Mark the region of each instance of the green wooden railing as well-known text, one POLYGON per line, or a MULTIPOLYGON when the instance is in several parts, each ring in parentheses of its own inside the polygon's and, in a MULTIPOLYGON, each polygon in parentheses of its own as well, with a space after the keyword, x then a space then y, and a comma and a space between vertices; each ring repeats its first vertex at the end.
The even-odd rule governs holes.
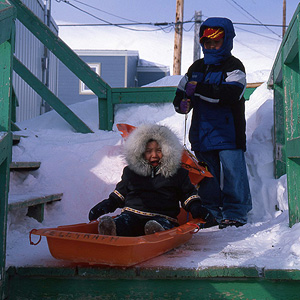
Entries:
MULTIPOLYGON (((89 86, 93 85, 93 90, 97 90, 97 94, 102 95, 105 93, 105 86, 100 78, 96 78, 94 73, 85 63, 81 61, 73 51, 64 43, 36 16, 19 0, 11 0, 10 2, 17 8, 17 19, 32 33, 51 51, 62 61, 81 79, 89 86)), ((77 131, 83 133, 88 133, 93 131, 82 121, 64 104, 35 76, 14 56, 14 71, 30 86, 59 114, 77 131)))
POLYGON ((1 236, 0 251, 0 295, 1 299, 4 299, 6 280, 5 264, 6 252, 6 240, 7 218, 8 201, 9 181, 9 167, 11 160, 12 137, 11 132, 11 102, 12 88, 11 84, 12 68, 12 56, 14 44, 14 20, 16 16, 16 12, 14 7, 4 0, 0 0, 0 232, 1 236))
MULTIPOLYGON (((98 98, 99 110, 99 128, 105 130, 111 130, 114 122, 114 105, 122 103, 156 103, 169 102, 173 101, 176 87, 162 87, 140 88, 112 88, 105 82, 58 37, 37 17, 19 0, 11 0, 17 9, 17 19, 33 34, 59 59, 82 81, 91 89, 98 98)), ((70 124, 79 132, 85 133, 93 131, 89 128, 38 79, 14 56, 14 71, 19 75, 55 110, 70 124)), ((255 88, 248 88, 244 96, 248 97, 255 88)))
POLYGON ((278 177, 287 173, 288 187, 289 211, 289 218, 290 226, 300 221, 300 128, 300 58, 299 54, 300 46, 300 34, 299 30, 300 24, 300 6, 299 4, 290 23, 281 45, 272 69, 269 85, 274 89, 274 117, 275 171, 275 176, 278 177))
MULTIPOLYGON (((44 24, 19 0, 11 0, 17 9, 17 19, 33 34, 87 86, 92 90, 99 100, 99 128, 105 130, 111 130, 113 125, 114 117, 114 105, 118 103, 132 103, 169 102, 173 100, 174 96, 175 88, 156 87, 152 88, 138 88, 128 92, 126 88, 122 89, 118 89, 112 88, 106 83, 58 37, 44 24), (130 95, 134 97, 135 101, 130 98, 130 95), (158 102, 158 98, 163 100, 158 102)), ((92 131, 38 79, 16 58, 14 58, 14 71, 19 75, 54 109, 70 124, 78 131, 84 133, 92 131)))

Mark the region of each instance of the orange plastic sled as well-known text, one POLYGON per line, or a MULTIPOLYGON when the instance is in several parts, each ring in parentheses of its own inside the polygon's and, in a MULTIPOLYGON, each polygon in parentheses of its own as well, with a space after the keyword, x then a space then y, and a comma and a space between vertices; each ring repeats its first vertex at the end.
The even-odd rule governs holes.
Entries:
POLYGON ((31 244, 36 245, 40 242, 42 236, 46 236, 50 252, 53 257, 57 259, 61 259, 79 263, 98 264, 112 266, 128 267, 145 261, 149 259, 160 255, 186 242, 191 239, 193 233, 197 232, 199 228, 198 223, 205 223, 200 219, 186 219, 191 216, 182 209, 178 219, 180 226, 169 230, 148 235, 135 237, 125 237, 100 235, 97 233, 98 221, 72 225, 60 226, 56 228, 35 229, 31 230, 29 236, 31 244), (32 240, 32 234, 41 236, 35 244, 32 240))
MULTIPOLYGON (((182 157, 181 161, 182 163, 182 167, 188 170, 189 172, 189 176, 191 181, 193 185, 198 185, 200 181, 206 177, 213 177, 213 175, 203 166, 199 165, 197 158, 193 156, 193 154, 186 149, 184 148, 182 157)), ((129 135, 136 127, 128 124, 120 123, 116 125, 119 131, 123 133, 120 133, 125 140, 129 135)))

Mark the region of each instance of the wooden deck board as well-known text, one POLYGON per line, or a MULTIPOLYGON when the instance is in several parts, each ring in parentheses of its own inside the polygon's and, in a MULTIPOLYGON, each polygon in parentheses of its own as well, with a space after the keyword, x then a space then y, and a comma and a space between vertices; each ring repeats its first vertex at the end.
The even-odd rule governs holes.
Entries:
POLYGON ((10 170, 13 171, 22 171, 35 170, 39 169, 39 168, 41 164, 40 162, 11 162, 10 166, 10 170))
POLYGON ((28 267, 18 268, 10 267, 7 272, 9 276, 9 286, 8 295, 13 299, 57 299, 57 295, 65 299, 167 299, 269 299, 299 299, 299 277, 290 277, 287 281, 284 273, 294 273, 290 270, 271 270, 279 275, 275 280, 261 275, 253 268, 210 268, 203 270, 199 269, 157 268, 153 269, 136 267, 126 268, 85 267, 79 266, 66 266, 64 267, 28 267))
POLYGON ((45 204, 47 204, 52 203, 52 202, 61 200, 63 195, 62 193, 56 193, 58 194, 34 195, 33 194, 25 195, 9 194, 8 201, 8 211, 12 211, 16 209, 24 208, 28 208, 27 212, 27 216, 35 218, 37 221, 42 222, 44 218, 44 212, 45 204))

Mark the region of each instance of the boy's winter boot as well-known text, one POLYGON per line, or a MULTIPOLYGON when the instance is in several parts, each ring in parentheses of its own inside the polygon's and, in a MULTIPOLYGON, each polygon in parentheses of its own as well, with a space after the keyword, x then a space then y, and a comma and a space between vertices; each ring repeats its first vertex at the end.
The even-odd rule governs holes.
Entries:
POLYGON ((108 216, 105 216, 101 218, 100 217, 98 227, 98 231, 100 235, 105 235, 116 236, 116 225, 112 217, 108 216))
POLYGON ((146 223, 144 228, 145 234, 146 235, 152 234, 156 232, 164 231, 165 230, 162 225, 158 223, 158 222, 154 220, 151 220, 146 223))
POLYGON ((245 224, 234 220, 230 220, 226 219, 227 220, 222 220, 220 224, 219 225, 219 229, 223 229, 227 227, 232 226, 239 227, 245 225, 245 224))

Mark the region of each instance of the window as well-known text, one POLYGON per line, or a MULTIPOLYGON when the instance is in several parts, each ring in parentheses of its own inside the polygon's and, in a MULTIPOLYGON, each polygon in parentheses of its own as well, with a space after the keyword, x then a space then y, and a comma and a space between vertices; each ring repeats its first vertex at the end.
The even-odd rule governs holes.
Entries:
MULTIPOLYGON (((84 95, 94 95, 94 94, 80 79, 79 84, 79 94, 84 95)), ((87 63, 90 68, 96 73, 100 76, 100 63, 87 63)))

